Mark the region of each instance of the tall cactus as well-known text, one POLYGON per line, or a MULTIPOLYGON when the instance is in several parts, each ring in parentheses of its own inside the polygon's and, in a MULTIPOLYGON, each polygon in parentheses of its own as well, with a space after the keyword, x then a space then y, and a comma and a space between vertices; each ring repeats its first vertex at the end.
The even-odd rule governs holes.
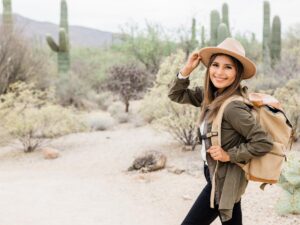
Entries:
POLYGON ((68 15, 67 4, 66 0, 61 0, 61 15, 60 19, 59 40, 59 44, 56 44, 53 38, 48 34, 47 37, 47 41, 52 51, 57 52, 58 60, 58 73, 61 75, 67 74, 69 70, 70 66, 70 54, 69 50, 70 50, 69 38, 68 15))
POLYGON ((273 65, 278 61, 281 59, 281 22, 279 16, 275 16, 273 19, 272 27, 271 44, 271 49, 270 47, 271 53, 272 65, 273 65))
POLYGON ((204 47, 206 45, 205 36, 205 28, 202 24, 201 31, 201 47, 204 47))
POLYGON ((210 45, 216 46, 217 44, 217 39, 218 27, 220 23, 220 15, 218 11, 216 10, 212 10, 210 16, 210 26, 211 24, 210 29, 211 29, 210 32, 210 45))
POLYGON ((217 40, 217 44, 219 44, 223 41, 228 37, 229 37, 229 34, 227 26, 225 23, 220 23, 219 28, 218 26, 217 40))
POLYGON ((3 0, 3 17, 2 21, 4 26, 7 27, 12 27, 13 23, 12 7, 11 0, 3 0))
POLYGON ((192 20, 191 36, 191 50, 195 50, 193 49, 196 48, 197 44, 196 35, 196 21, 194 17, 192 20))
POLYGON ((231 36, 230 28, 229 24, 228 5, 229 4, 225 3, 222 5, 222 21, 225 25, 226 24, 228 31, 228 35, 231 36))
POLYGON ((266 51, 269 51, 265 48, 270 48, 270 3, 268 1, 264 1, 263 10, 264 11, 263 16, 263 46, 264 56, 266 53, 266 51))

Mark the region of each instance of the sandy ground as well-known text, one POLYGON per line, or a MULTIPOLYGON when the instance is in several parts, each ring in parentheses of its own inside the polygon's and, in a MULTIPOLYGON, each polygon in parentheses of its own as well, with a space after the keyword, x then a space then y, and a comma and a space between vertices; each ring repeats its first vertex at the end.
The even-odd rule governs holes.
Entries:
MULTIPOLYGON (((44 160, 40 152, 24 154, 18 150, 6 148, 2 148, 0 152, 0 225, 142 225, 175 225, 180 224, 205 184, 205 180, 202 174, 202 164, 199 151, 183 152, 180 146, 166 133, 160 133, 148 126, 135 128, 129 124, 124 124, 112 130, 68 135, 53 142, 53 146, 61 150, 61 157, 54 160, 44 160), (126 172, 135 156, 146 150, 160 150, 168 156, 167 168, 160 171, 144 174, 137 172, 126 172), (168 172, 168 168, 173 166, 187 170, 179 175, 168 172)), ((279 216, 275 213, 274 205, 281 191, 279 187, 275 186, 267 187, 264 192, 260 190, 257 184, 251 183, 248 187, 247 191, 242 200, 243 216, 245 225, 279 225, 300 224, 300 216, 279 216)), ((219 219, 215 219, 214 225, 220 224, 219 219)))

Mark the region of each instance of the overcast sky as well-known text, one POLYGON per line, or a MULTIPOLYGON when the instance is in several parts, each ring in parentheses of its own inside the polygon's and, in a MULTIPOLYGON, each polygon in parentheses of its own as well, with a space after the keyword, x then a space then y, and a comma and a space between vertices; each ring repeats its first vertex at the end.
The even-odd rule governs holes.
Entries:
MULTIPOLYGON (((98 29, 104 31, 119 32, 122 25, 131 21, 145 25, 145 20, 163 25, 166 28, 171 30, 186 25, 190 26, 192 16, 196 18, 198 24, 204 24, 207 30, 209 28, 209 15, 211 10, 216 9, 221 11, 222 3, 227 2, 229 6, 229 16, 231 29, 235 34, 237 31, 244 32, 255 32, 258 39, 261 39, 263 19, 263 0, 227 0, 225 1, 217 0, 130 0, 68 0, 69 14, 69 23, 72 25, 80 25, 98 29)), ((26 17, 41 21, 46 21, 58 23, 59 19, 60 0, 12 0, 13 4, 13 11, 26 17)), ((271 6, 271 18, 275 15, 279 15, 281 19, 283 32, 290 26, 300 22, 299 9, 300 11, 300 0, 270 0, 271 6)))

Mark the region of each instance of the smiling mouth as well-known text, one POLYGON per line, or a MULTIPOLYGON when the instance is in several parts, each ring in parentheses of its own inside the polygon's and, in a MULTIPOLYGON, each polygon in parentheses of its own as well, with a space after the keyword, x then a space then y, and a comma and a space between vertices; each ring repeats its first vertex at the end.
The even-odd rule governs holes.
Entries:
POLYGON ((215 80, 216 79, 218 81, 223 81, 227 79, 228 78, 224 78, 213 76, 215 80))

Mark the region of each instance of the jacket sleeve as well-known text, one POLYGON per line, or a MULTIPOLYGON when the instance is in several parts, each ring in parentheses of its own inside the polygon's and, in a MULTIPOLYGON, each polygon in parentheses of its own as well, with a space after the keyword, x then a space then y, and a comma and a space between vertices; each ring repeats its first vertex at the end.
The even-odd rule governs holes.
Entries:
POLYGON ((196 87, 193 91, 192 89, 188 89, 190 82, 189 78, 185 79, 179 79, 176 75, 176 78, 172 81, 170 91, 169 89, 168 97, 173 101, 182 104, 190 104, 199 107, 201 106, 203 99, 203 88, 199 87, 196 87))
POLYGON ((246 161, 247 162, 254 157, 262 156, 268 152, 272 149, 273 144, 272 140, 262 128, 260 124, 256 120, 252 114, 248 106, 242 102, 236 101, 232 101, 226 108, 223 115, 225 120, 227 120, 236 131, 245 138, 246 142, 232 148, 228 149, 228 153, 230 157, 230 162, 234 163, 246 161))

